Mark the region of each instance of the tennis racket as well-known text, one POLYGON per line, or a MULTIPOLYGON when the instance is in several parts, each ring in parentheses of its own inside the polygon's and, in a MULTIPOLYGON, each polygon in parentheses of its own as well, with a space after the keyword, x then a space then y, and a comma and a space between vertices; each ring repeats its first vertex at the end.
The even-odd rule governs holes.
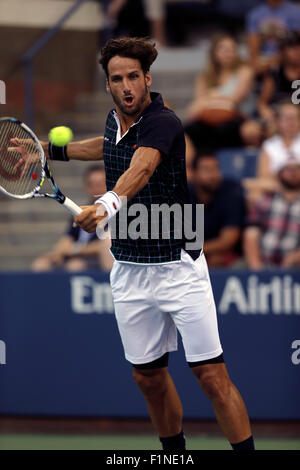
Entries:
POLYGON ((83 211, 80 207, 62 193, 55 182, 42 147, 38 139, 31 129, 23 123, 14 118, 5 117, 0 119, 0 191, 11 198, 20 199, 26 199, 42 197, 53 199, 60 203, 64 208, 74 216, 78 215, 83 211), (43 192, 43 186, 46 179, 50 184, 50 192, 43 192))

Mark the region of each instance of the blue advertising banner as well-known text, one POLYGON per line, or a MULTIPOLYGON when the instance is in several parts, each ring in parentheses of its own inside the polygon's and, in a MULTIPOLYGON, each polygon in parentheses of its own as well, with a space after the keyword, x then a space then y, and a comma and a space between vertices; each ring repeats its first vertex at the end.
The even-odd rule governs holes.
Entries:
MULTIPOLYGON (((133 380, 131 366, 125 359, 116 323, 108 275, 98 272, 89 272, 74 274, 60 272, 48 274, 18 273, 1 273, 0 279, 0 414, 84 416, 118 416, 143 417, 148 415, 144 401, 133 380)), ((226 361, 230 376, 244 398, 251 418, 260 419, 300 419, 300 276, 298 272, 268 271, 257 273, 246 271, 214 271, 211 277, 218 312, 219 328, 226 361)), ((185 361, 183 348, 180 343, 178 352, 170 354, 170 370, 182 399, 185 418, 210 418, 214 416, 211 404, 204 395, 185 361)))

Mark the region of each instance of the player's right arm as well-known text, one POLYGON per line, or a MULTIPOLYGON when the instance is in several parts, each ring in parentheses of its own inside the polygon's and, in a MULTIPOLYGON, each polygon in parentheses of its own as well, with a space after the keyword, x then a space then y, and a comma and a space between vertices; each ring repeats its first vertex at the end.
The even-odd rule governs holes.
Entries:
MULTIPOLYGON (((95 161, 103 158, 103 148, 104 136, 98 137, 75 142, 70 142, 67 146, 67 155, 70 160, 95 161)), ((39 158, 38 154, 32 155, 28 154, 24 146, 24 140, 17 138, 12 138, 11 141, 12 146, 8 148, 8 151, 19 152, 22 156, 14 167, 15 172, 19 167, 23 167, 22 176, 27 170, 27 169, 33 161, 37 161, 39 158)), ((45 141, 40 141, 42 148, 47 159, 49 159, 49 142, 45 141)))
MULTIPOLYGON (((101 137, 97 137, 75 142, 70 142, 67 146, 67 154, 69 159, 72 160, 93 161, 96 160, 103 159, 103 148, 104 136, 99 136, 101 137)), ((45 153, 46 157, 49 158, 48 147, 49 143, 42 140, 41 144, 45 153)))

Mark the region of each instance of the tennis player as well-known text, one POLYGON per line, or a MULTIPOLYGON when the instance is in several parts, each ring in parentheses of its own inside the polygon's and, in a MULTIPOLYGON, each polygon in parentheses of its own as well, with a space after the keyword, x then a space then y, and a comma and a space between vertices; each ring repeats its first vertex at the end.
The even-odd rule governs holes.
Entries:
MULTIPOLYGON (((139 238, 113 239, 111 251, 114 257, 114 264, 111 273, 111 284, 117 321, 127 360, 133 365, 133 376, 145 399, 154 426, 158 434, 164 450, 185 450, 185 439, 182 427, 182 406, 168 369, 168 354, 177 349, 177 329, 181 334, 188 364, 202 388, 212 403, 219 425, 234 450, 254 450, 254 444, 246 408, 240 395, 228 376, 219 337, 215 304, 204 254, 201 249, 190 251, 185 249, 186 239, 177 239, 171 229, 169 238, 165 239, 160 231, 159 239, 139 238)), ((149 209, 155 204, 189 204, 185 165, 185 143, 182 125, 174 112, 165 107, 160 93, 150 93, 151 77, 149 70, 157 55, 155 47, 149 40, 138 38, 110 39, 102 50, 101 63, 107 76, 106 87, 114 102, 116 108, 108 114, 104 137, 69 144, 67 148, 49 147, 50 158, 63 160, 70 159, 93 160, 104 157, 106 173, 107 192, 94 205, 83 208, 83 212, 73 220, 88 232, 94 231, 104 216, 110 218, 117 215, 122 205, 122 195, 128 198, 127 208, 136 203, 144 204, 149 209), (101 203, 103 216, 97 215, 101 203)))

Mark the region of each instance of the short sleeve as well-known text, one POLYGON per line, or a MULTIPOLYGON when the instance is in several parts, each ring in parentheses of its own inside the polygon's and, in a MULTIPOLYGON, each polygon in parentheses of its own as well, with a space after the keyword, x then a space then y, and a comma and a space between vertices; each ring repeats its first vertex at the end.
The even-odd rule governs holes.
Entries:
POLYGON ((174 144, 180 136, 184 142, 184 137, 183 128, 178 118, 174 115, 168 112, 156 114, 152 114, 144 117, 141 124, 139 137, 138 140, 138 147, 151 147, 160 151, 163 157, 170 156, 174 144))

